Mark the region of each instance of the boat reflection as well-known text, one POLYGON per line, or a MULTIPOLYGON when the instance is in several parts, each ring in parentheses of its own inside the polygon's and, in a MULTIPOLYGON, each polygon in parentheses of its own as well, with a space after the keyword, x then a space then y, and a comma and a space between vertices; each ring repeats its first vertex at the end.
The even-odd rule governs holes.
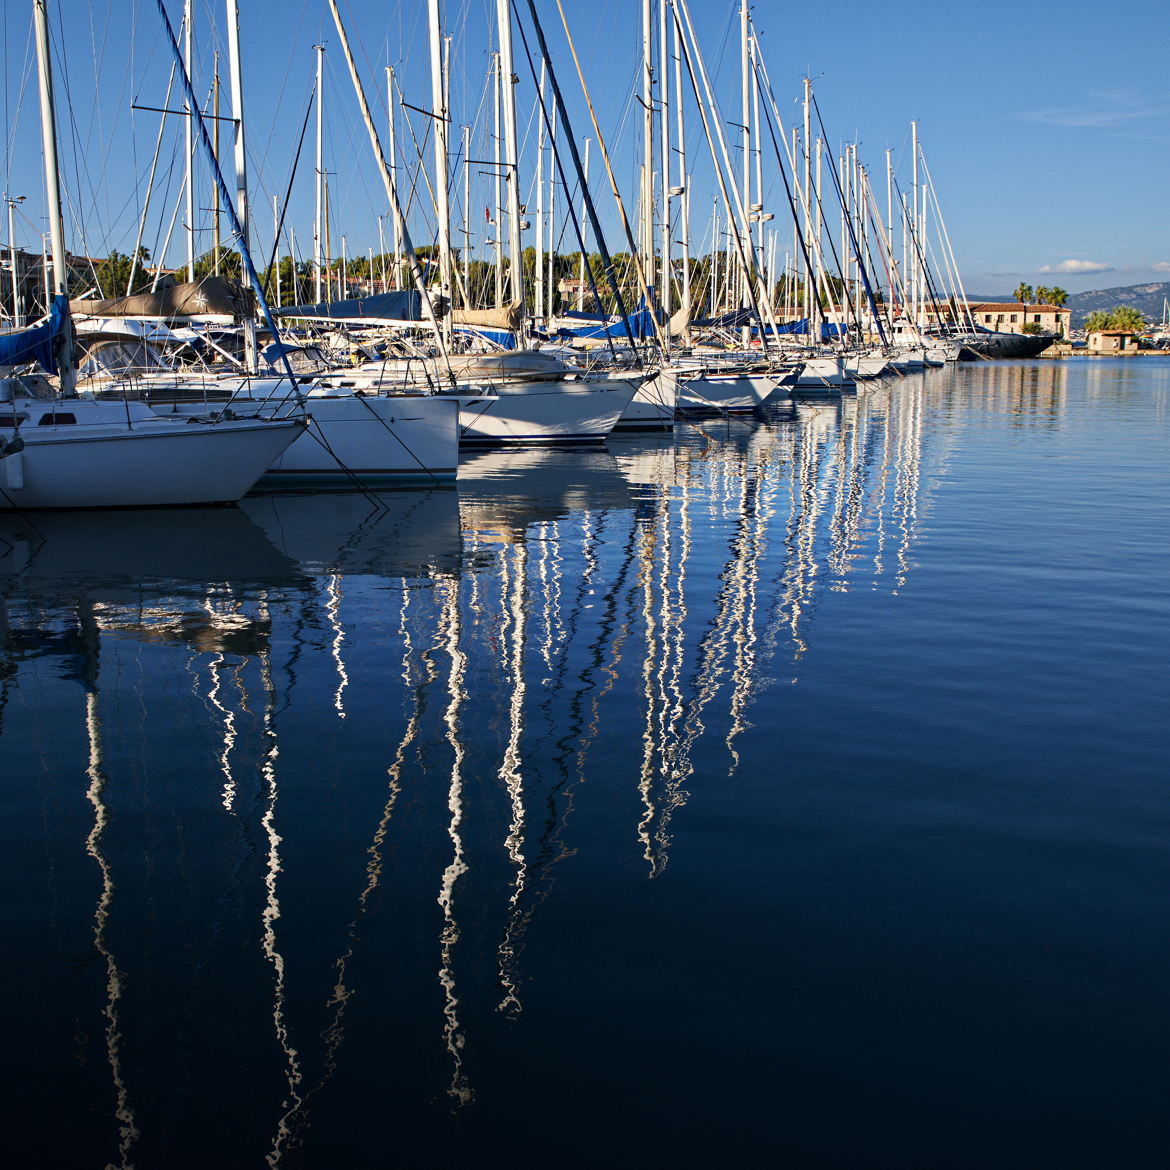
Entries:
MULTIPOLYGON (((107 1137, 111 1164, 164 1164, 172 1119, 183 1116, 189 1135, 225 1094, 251 1102, 232 1123, 208 1122, 206 1149, 232 1140, 251 1162, 280 1166, 338 1125, 338 1101, 368 1079, 397 1118, 416 1111, 474 1112, 498 1071, 498 1029, 524 1027, 536 965, 527 949, 556 918, 558 888, 602 843, 649 878, 660 878, 691 830, 684 813, 697 788, 736 774, 770 689, 793 682, 816 645, 814 616, 856 586, 892 593, 908 585, 935 475, 946 459, 946 431, 923 427, 928 410, 945 408, 945 384, 909 378, 846 398, 800 404, 770 420, 709 421, 671 437, 621 437, 600 450, 486 452, 467 459, 456 490, 250 497, 241 508, 164 515, 9 518, 0 530, 3 713, 19 698, 23 719, 0 724, 7 750, 52 752, 36 701, 45 662, 69 678, 103 675, 86 704, 88 826, 72 847, 98 865, 100 903, 89 934, 106 973, 101 1021, 114 1097, 107 1137), (191 1009, 173 1068, 141 1033, 157 953, 150 936, 113 935, 115 906, 169 906, 184 961, 166 994, 191 1009), (108 851, 114 804, 121 818, 157 826, 115 861, 108 851), (163 833, 189 834, 198 866, 168 868, 163 833), (227 1054, 248 1051, 239 1071, 227 1054)), ((72 1108, 85 1108, 89 1088, 81 1080, 63 1089, 72 1108)), ((48 773, 74 776, 64 744, 48 773)))

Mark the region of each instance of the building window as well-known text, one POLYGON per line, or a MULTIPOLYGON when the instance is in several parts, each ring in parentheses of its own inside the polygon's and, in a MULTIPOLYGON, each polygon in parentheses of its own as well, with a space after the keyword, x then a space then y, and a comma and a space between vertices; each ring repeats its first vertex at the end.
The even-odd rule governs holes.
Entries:
POLYGON ((991 314, 985 314, 984 319, 985 323, 990 324, 992 320, 991 314))
POLYGON ((1010 323, 1017 323, 1017 314, 1010 314, 1010 323))
POLYGON ((1034 323, 1040 324, 1042 319, 1040 314, 1036 314, 1034 317, 1034 323))

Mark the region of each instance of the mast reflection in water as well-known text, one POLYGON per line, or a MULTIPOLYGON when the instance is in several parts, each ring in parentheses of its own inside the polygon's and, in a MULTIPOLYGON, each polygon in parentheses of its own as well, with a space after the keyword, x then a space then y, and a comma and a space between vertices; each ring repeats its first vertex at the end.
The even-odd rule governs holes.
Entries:
MULTIPOLYGON (((905 1102, 926 1099, 961 1123, 996 1097, 978 1063, 999 992, 967 990, 969 1008, 957 1009, 951 991, 960 961, 1028 998, 1028 979, 988 960, 988 931, 1003 944, 1036 921, 981 852, 1017 875, 1036 863, 1014 853, 998 787, 957 782, 1013 772, 1019 761, 1103 747, 1057 736, 1063 715, 1022 721, 1013 688, 1028 632, 998 609, 990 560, 1025 573, 1044 503, 1017 490, 1057 448, 1087 460, 1071 410, 1096 415, 1098 442, 1139 408, 1127 383, 1055 364, 930 372, 758 421, 706 421, 669 438, 618 438, 594 450, 484 452, 464 461, 457 489, 397 493, 252 496, 240 509, 0 519, 0 746, 5 764, 6 987, 13 1012, 5 1091, 11 1164, 141 1167, 535 1164, 770 1164, 786 1148, 802 1166, 857 1165, 858 1150, 896 1149, 882 1165, 982 1165, 905 1102), (938 1063, 937 1031, 974 1066, 947 1104, 922 1068, 938 1063), (1010 495, 1020 538, 988 520, 1010 495), (1008 902, 997 926, 979 917, 991 896, 1008 902), (844 1116, 862 1119, 861 1138, 832 1130, 844 1116)), ((1046 579, 1047 622, 1083 620, 1070 583, 1046 579)), ((1051 1117, 1042 1110, 1019 1149, 1040 1142, 1051 1117)), ((1030 898, 1046 903, 1045 876, 1031 871, 1030 898)), ((1131 742, 1129 776, 1144 777, 1141 747, 1131 742)), ((1074 789, 1082 770, 1063 754, 1060 772, 1074 789)), ((1165 453, 1165 403, 1151 424, 1165 453)), ((1081 636, 1115 641, 1103 622, 1081 636)))

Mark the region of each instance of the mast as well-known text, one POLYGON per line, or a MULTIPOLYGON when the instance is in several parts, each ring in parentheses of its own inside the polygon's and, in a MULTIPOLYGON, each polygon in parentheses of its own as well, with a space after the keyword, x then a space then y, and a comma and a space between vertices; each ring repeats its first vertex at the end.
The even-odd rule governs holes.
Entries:
MULTIPOLYGON (((329 0, 329 6, 340 38, 348 69, 389 203, 394 216, 396 231, 400 233, 415 288, 419 293, 422 304, 434 333, 436 345, 441 359, 446 360, 447 354, 441 327, 415 254, 392 173, 386 162, 352 52, 336 0, 329 0)), ((446 372, 450 376, 449 365, 446 372)))
POLYGON ((641 98, 643 109, 643 151, 641 193, 641 236, 643 255, 643 269, 648 283, 653 284, 655 267, 653 166, 654 148, 653 47, 653 29, 651 0, 643 0, 642 11, 642 69, 641 98))
MULTIPOLYGON (((220 98, 221 80, 219 72, 219 54, 217 50, 214 57, 213 94, 212 149, 217 167, 219 165, 220 143, 219 137, 220 131, 220 98)), ((218 277, 220 273, 221 239, 221 209, 219 185, 213 179, 213 274, 218 277)))
POLYGON ((38 66, 42 140, 47 208, 49 217, 53 270, 52 292, 55 306, 64 308, 63 328, 56 347, 61 396, 73 396, 76 385, 76 372, 73 356, 73 331, 68 309, 68 280, 59 174, 53 86, 48 29, 47 0, 33 0, 38 66))
POLYGON ((683 274, 682 279, 682 303, 689 316, 691 301, 690 278, 690 249, 689 226, 690 193, 686 165, 685 134, 685 121, 682 78, 682 57, 678 42, 679 32, 677 25, 671 22, 673 38, 674 70, 674 89, 676 109, 676 129, 678 164, 678 182, 674 190, 682 197, 680 224, 680 244, 682 251, 683 274))
POLYGON ((912 305, 911 315, 916 328, 921 326, 921 315, 922 277, 920 262, 917 255, 919 234, 919 187, 917 121, 911 121, 912 169, 912 204, 909 225, 909 233, 915 251, 914 262, 909 273, 912 305))
MULTIPOLYGON (((190 283, 195 281, 195 233, 194 170, 194 111, 188 107, 184 130, 185 160, 185 198, 187 261, 187 278, 190 283)), ((194 78, 193 0, 185 0, 184 15, 184 65, 188 78, 194 78)))
POLYGON ((273 257, 275 269, 274 277, 275 283, 276 307, 282 307, 281 261, 280 252, 280 221, 278 201, 278 195, 273 195, 272 200, 273 210, 274 236, 273 257))
MULTIPOLYGON (((660 241, 661 253, 661 271, 659 301, 668 326, 672 307, 671 268, 671 208, 670 157, 671 152, 669 47, 667 32, 666 7, 662 0, 658 0, 659 71, 661 200, 662 214, 660 241)), ((669 346, 670 332, 668 327, 665 332, 665 340, 669 346)))
POLYGON ((806 257, 804 261, 805 273, 805 297, 804 302, 805 316, 808 322, 808 342, 812 345, 817 290, 815 286, 815 275, 811 266, 811 258, 806 255, 812 247, 812 214, 813 198, 811 178, 811 123, 810 119, 811 93, 811 80, 806 77, 803 81, 804 90, 803 105, 803 134, 802 143, 803 153, 804 229, 803 240, 806 257))
MULTIPOLYGON (((544 231, 545 227, 544 200, 545 124, 544 117, 537 117, 536 207, 536 222, 534 280, 535 287, 534 314, 536 320, 542 327, 545 317, 544 231)), ((547 63, 542 58, 539 85, 539 106, 542 110, 545 105, 547 63)))
MULTIPOLYGON (((388 119, 388 134, 389 166, 396 183, 397 165, 397 138, 394 93, 394 83, 395 73, 393 67, 387 66, 386 71, 388 119)), ((393 236, 394 258, 393 283, 396 290, 401 288, 402 234, 399 219, 395 216, 393 220, 393 236)))
POLYGON ((464 307, 468 309, 472 308, 471 297, 470 272, 471 238, 470 219, 470 143, 471 129, 470 125, 463 125, 462 130, 463 182, 463 233, 464 239, 463 260, 463 289, 464 307))
POLYGON ((493 94, 494 130, 493 140, 494 146, 494 202, 492 220, 494 228, 495 278, 495 308, 501 308, 503 303, 503 280, 501 226, 500 222, 502 206, 501 169, 502 163, 501 106, 501 92, 502 84, 500 58, 500 54, 497 50, 492 55, 494 79, 493 94))
POLYGON ((315 215, 313 231, 314 264, 315 274, 315 299, 318 304, 323 303, 323 275, 324 261, 322 249, 323 237, 322 233, 324 214, 323 122, 323 74, 325 45, 319 44, 313 47, 317 55, 316 106, 316 144, 315 215))
MULTIPOLYGON (((236 181, 236 212, 239 225, 241 256, 249 250, 249 219, 242 77, 240 55, 239 17, 237 0, 226 0, 230 80, 234 126, 234 146, 236 181)), ((245 367, 250 372, 256 371, 257 365, 255 319, 250 315, 243 321, 245 367)))
POLYGON ((519 304, 523 313, 525 296, 523 273, 519 192, 518 151, 515 87, 518 80, 514 73, 510 0, 497 0, 497 17, 500 45, 501 91, 503 102, 506 174, 505 179, 508 188, 509 254, 511 273, 511 300, 519 304))
POLYGON ((578 276, 578 285, 576 297, 576 311, 583 311, 587 261, 586 244, 588 237, 588 226, 585 191, 588 185, 589 172, 591 139, 587 137, 584 141, 583 164, 583 184, 581 210, 579 221, 581 225, 581 249, 578 276))
MULTIPOLYGON (((750 124, 751 112, 750 89, 749 24, 748 1, 741 0, 740 13, 741 57, 741 132, 743 205, 748 214, 748 220, 745 225, 748 249, 754 249, 750 220, 752 205, 751 143, 750 124)), ((746 271, 741 274, 743 289, 739 302, 741 308, 748 305, 746 284, 750 278, 746 271)), ((746 340, 746 329, 743 334, 746 340)))
MULTIPOLYGON (((549 315, 552 316, 555 308, 556 296, 555 268, 556 222, 555 218, 556 200, 556 145, 558 124, 554 117, 549 128, 549 137, 550 171, 548 183, 548 222, 547 273, 546 283, 549 315)), ((547 61, 542 56, 542 63, 547 65, 547 61)), ((570 197, 566 193, 566 201, 570 197)))
POLYGON ((23 201, 23 197, 14 197, 6 192, 4 198, 7 205, 8 227, 9 242, 8 247, 11 282, 12 308, 11 320, 13 328, 20 328, 24 323, 19 287, 15 237, 14 213, 17 203, 23 201))
POLYGON ((428 0, 432 114, 434 123, 434 162, 440 295, 450 299, 452 281, 450 235, 448 118, 443 66, 444 46, 439 0, 428 0))

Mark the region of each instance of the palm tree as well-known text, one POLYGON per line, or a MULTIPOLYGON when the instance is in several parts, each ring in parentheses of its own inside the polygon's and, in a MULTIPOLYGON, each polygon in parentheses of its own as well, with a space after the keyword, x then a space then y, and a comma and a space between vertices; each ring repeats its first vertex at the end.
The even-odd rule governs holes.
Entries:
POLYGON ((1038 305, 1047 305, 1052 303, 1051 299, 1052 290, 1044 286, 1037 286, 1034 291, 1035 300, 1038 305))
POLYGON ((1058 307, 1064 306, 1067 301, 1069 295, 1066 289, 1055 286, 1047 290, 1049 298, 1048 303, 1058 307))
MULTIPOLYGON (((1026 308, 1027 304, 1034 298, 1035 294, 1031 285, 1021 282, 1012 293, 1015 299, 1026 308)), ((1025 310, 1023 314, 1023 323, 1027 324, 1027 314, 1025 310)))
POLYGON ((1144 318, 1140 312, 1132 306, 1117 306, 1109 315, 1110 324, 1107 328, 1137 332, 1144 328, 1146 323, 1144 318))
POLYGON ((1022 282, 1013 290, 1013 295, 1018 302, 1025 305, 1031 302, 1035 298, 1035 293, 1031 285, 1022 282))

